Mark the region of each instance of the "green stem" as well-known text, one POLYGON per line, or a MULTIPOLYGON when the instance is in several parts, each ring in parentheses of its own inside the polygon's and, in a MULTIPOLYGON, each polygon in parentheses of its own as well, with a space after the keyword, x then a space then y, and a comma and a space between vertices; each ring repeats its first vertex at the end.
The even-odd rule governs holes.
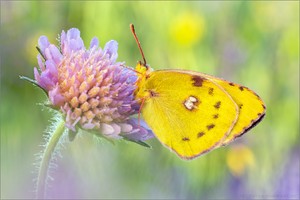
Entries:
POLYGON ((39 170, 37 181, 37 199, 44 199, 46 184, 46 182, 48 174, 49 164, 58 142, 61 137, 63 133, 65 128, 65 124, 64 120, 61 120, 57 125, 57 126, 52 135, 50 135, 48 142, 42 156, 42 158, 39 170))

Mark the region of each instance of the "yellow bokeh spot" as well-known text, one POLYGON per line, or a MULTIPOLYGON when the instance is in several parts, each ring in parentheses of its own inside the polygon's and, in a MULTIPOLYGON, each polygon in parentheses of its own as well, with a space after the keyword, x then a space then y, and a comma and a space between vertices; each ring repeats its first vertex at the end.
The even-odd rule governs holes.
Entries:
POLYGON ((184 13, 175 18, 175 19, 172 24, 171 22, 170 30, 170 34, 173 41, 182 46, 186 46, 188 47, 192 46, 202 39, 204 33, 205 27, 205 22, 202 16, 201 16, 197 13, 184 13))
MULTIPOLYGON (((25 43, 25 50, 24 48, 27 57, 30 63, 31 63, 36 66, 37 66, 37 60, 36 58, 39 53, 35 47, 38 46, 38 40, 41 35, 50 35, 49 38, 51 38, 51 34, 43 32, 44 33, 38 32, 36 32, 29 37, 28 37, 25 43)), ((50 43, 53 41, 49 41, 50 43)))
POLYGON ((231 173, 235 176, 240 177, 238 176, 242 176, 245 172, 247 168, 253 168, 255 165, 255 159, 254 155, 250 149, 246 146, 241 144, 240 145, 234 146, 231 148, 227 154, 226 161, 231 173))
POLYGON ((25 44, 25 49, 26 55, 29 60, 30 63, 32 63, 36 65, 37 62, 36 59, 38 52, 36 48, 34 47, 38 46, 38 39, 41 34, 40 33, 36 33, 36 34, 31 35, 31 37, 27 38, 27 40, 25 44))

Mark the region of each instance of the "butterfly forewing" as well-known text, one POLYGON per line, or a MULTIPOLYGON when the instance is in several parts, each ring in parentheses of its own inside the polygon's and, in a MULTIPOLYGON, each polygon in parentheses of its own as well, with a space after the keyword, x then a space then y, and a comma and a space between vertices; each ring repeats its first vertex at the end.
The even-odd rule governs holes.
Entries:
POLYGON ((226 91, 217 84, 202 76, 198 75, 193 75, 186 73, 164 70, 160 70, 151 73, 144 86, 146 91, 150 91, 152 95, 145 100, 142 110, 142 114, 145 120, 149 125, 158 139, 165 145, 177 153, 181 157, 185 159, 192 159, 217 147, 222 144, 233 128, 239 116, 239 109, 236 103, 226 91))

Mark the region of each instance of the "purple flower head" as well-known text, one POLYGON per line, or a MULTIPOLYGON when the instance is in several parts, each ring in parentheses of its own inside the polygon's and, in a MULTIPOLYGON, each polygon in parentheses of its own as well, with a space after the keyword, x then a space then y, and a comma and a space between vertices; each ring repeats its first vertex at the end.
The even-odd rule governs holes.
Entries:
POLYGON ((137 114, 140 107, 133 95, 136 88, 135 83, 137 77, 134 71, 124 67, 124 63, 116 62, 117 57, 118 43, 111 39, 102 50, 99 46, 99 42, 97 38, 93 38, 90 44, 90 48, 86 49, 80 35, 80 30, 73 28, 66 33, 63 31, 60 36, 60 47, 58 48, 49 42, 46 36, 40 36, 38 43, 41 54, 37 56, 39 66, 39 70, 34 67, 34 72, 35 78, 39 86, 43 88, 48 94, 49 99, 52 105, 57 108, 64 114, 67 128, 75 132, 77 127, 88 130, 92 130, 111 138, 120 138, 124 137, 134 140, 146 140, 154 136, 143 120, 139 124, 136 119, 132 118, 132 115, 137 114))

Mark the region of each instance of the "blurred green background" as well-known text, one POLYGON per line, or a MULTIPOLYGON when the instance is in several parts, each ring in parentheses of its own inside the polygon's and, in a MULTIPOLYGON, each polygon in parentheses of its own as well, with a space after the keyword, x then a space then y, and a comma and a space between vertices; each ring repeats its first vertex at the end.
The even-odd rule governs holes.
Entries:
POLYGON ((230 145, 216 150, 193 161, 183 161, 164 147, 155 139, 148 141, 154 148, 148 149, 132 143, 121 141, 113 145, 105 141, 98 141, 89 134, 82 134, 71 143, 66 142, 51 171, 52 179, 47 190, 49 198, 100 198, 221 199, 299 199, 299 8, 299 1, 276 1, 262 2, 258 1, 168 2, 159 1, 151 2, 134 2, 28 1, 1 1, 1 167, 1 199, 20 198, 30 198, 34 196, 34 181, 36 174, 37 155, 42 149, 44 131, 49 124, 52 114, 38 104, 45 101, 46 97, 41 90, 19 79, 19 74, 33 78, 33 67, 37 66, 35 47, 40 35, 46 35, 52 43, 57 44, 56 37, 63 31, 75 26, 81 30, 81 35, 87 47, 93 36, 98 36, 102 47, 112 38, 119 42, 119 61, 126 61, 127 65, 134 66, 141 58, 138 49, 129 29, 129 24, 134 23, 148 62, 154 69, 169 68, 189 69, 215 75, 248 86, 259 94, 266 103, 267 111, 265 119, 247 134, 230 145))

